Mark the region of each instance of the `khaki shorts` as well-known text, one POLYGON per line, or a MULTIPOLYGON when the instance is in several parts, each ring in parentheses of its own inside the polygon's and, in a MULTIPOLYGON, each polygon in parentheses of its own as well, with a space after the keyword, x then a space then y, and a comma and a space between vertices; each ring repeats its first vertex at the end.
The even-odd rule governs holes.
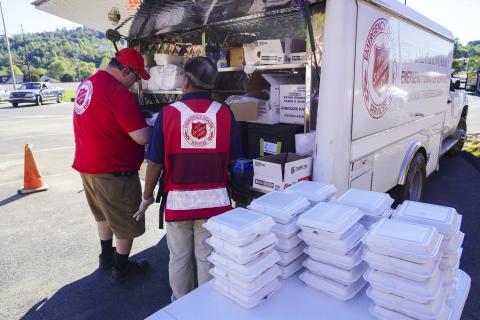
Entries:
POLYGON ((144 216, 138 223, 133 217, 134 213, 137 211, 141 202, 141 185, 138 175, 117 177, 110 174, 81 174, 84 189, 89 206, 97 222, 106 220, 114 234, 119 239, 131 239, 142 235, 145 231, 145 223, 144 216))

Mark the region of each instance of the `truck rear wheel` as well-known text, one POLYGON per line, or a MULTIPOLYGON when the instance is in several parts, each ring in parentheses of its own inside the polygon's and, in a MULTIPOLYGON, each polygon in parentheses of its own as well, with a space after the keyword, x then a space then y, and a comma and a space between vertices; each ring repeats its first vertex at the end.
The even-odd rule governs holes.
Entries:
POLYGON ((467 127, 466 118, 462 117, 459 122, 456 132, 453 137, 460 139, 459 140, 450 150, 448 150, 446 154, 449 156, 455 156, 459 154, 462 150, 467 137, 467 127))
POLYGON ((423 197, 426 183, 426 160, 423 154, 419 152, 414 157, 409 167, 405 183, 404 185, 399 185, 394 188, 389 192, 391 196, 395 199, 395 206, 401 203, 406 200, 417 201, 421 201, 423 197))

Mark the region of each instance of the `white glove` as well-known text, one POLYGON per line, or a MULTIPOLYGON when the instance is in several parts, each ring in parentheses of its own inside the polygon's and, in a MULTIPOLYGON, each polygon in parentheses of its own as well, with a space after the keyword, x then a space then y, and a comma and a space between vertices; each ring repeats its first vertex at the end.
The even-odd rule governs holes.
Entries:
POLYGON ((143 217, 147 209, 150 205, 154 203, 154 199, 153 195, 150 199, 144 199, 142 195, 142 201, 137 212, 133 215, 133 218, 138 221, 143 217))

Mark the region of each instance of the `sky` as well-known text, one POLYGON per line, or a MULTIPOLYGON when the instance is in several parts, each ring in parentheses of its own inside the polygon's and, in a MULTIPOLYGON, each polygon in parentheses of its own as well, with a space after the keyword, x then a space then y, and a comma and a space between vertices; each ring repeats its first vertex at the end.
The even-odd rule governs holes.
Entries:
MULTIPOLYGON (((480 40, 480 29, 478 26, 478 14, 480 11, 480 0, 407 0, 407 5, 455 33, 454 36, 459 38, 461 43, 465 44, 469 41, 474 40, 480 40)), ((56 29, 65 27, 69 29, 73 28, 79 25, 35 9, 31 4, 32 0, 1 0, 4 12, 6 25, 8 34, 19 34, 21 30, 20 24, 23 24, 24 32, 29 32, 52 31, 56 29)), ((3 33, 3 28, 0 28, 0 33, 3 33)), ((398 0, 403 2, 406 0, 398 0)))

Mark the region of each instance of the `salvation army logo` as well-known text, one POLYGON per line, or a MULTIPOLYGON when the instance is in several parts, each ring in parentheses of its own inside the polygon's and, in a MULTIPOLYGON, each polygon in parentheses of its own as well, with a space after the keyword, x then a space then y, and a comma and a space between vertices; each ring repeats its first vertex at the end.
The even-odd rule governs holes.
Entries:
POLYGON ((77 90, 77 93, 75 99, 74 106, 74 110, 76 114, 80 115, 84 113, 88 107, 90 103, 93 92, 93 85, 91 81, 90 80, 86 80, 81 84, 77 90))
POLYGON ((373 118, 380 118, 386 113, 392 100, 392 95, 391 90, 396 78, 396 64, 394 35, 390 23, 385 19, 381 18, 374 23, 368 34, 363 54, 362 69, 362 84, 363 94, 367 110, 373 118))
POLYGON ((203 147, 209 145, 216 136, 216 130, 215 125, 212 120, 208 117, 202 114, 194 114, 187 118, 183 125, 182 130, 185 141, 189 144, 194 147, 203 147))

